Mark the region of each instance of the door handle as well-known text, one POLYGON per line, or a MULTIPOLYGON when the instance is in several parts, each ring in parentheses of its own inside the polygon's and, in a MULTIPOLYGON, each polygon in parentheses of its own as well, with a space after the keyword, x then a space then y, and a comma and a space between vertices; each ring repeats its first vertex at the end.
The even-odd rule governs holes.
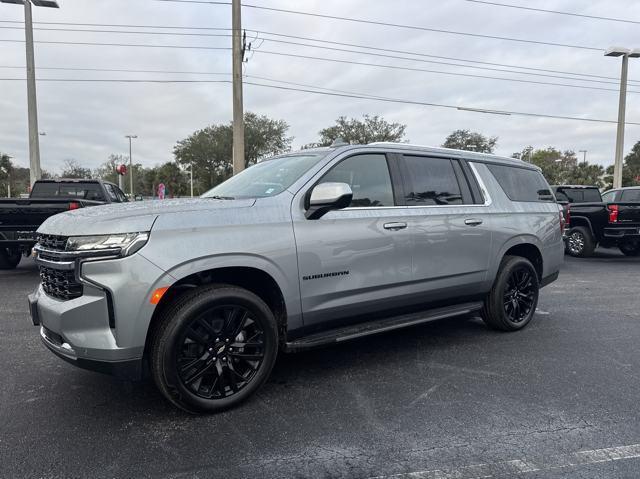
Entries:
POLYGON ((483 222, 484 221, 480 219, 470 218, 471 219, 467 219, 463 222, 467 225, 472 226, 477 226, 482 224, 483 222))
POLYGON ((401 222, 392 222, 388 223, 385 223, 383 226, 384 229, 391 230, 399 230, 404 229, 407 227, 407 223, 401 222))

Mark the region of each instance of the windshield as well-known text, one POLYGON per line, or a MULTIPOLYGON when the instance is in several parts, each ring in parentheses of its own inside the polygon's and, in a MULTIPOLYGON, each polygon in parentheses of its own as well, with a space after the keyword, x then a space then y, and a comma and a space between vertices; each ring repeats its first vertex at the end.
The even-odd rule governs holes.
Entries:
POLYGON ((327 152, 278 157, 255 164, 205 193, 201 197, 205 198, 218 197, 226 198, 269 197, 280 193, 292 185, 300 176, 324 157, 327 152))

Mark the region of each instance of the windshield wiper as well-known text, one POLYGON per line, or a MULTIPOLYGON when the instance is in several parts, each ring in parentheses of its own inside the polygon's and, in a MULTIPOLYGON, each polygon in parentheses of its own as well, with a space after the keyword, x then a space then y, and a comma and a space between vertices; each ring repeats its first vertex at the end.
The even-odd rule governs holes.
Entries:
POLYGON ((222 200, 232 200, 236 199, 234 197, 226 196, 221 196, 215 195, 213 196, 208 196, 207 198, 222 200))

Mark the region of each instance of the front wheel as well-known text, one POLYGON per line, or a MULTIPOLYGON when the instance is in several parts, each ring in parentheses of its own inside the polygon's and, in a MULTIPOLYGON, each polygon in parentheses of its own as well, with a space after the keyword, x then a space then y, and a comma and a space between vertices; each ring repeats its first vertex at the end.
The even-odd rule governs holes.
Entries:
POLYGON ((535 312, 539 295, 539 283, 537 273, 530 261, 525 258, 516 256, 505 256, 501 264, 497 277, 481 311, 481 317, 489 327, 504 331, 514 331, 524 328, 531 320, 535 312))
POLYGON ((210 285, 195 289, 181 296, 163 313, 152 340, 151 349, 151 368, 154 381, 164 396, 175 405, 191 413, 211 413, 234 407, 252 395, 268 378, 276 358, 278 347, 278 332, 275 318, 267 305, 256 295, 244 289, 226 285, 210 285))
POLYGON ((628 240, 623 242, 619 244, 619 248, 624 255, 633 257, 640 255, 640 239, 634 239, 632 240, 628 240))
POLYGON ((19 249, 0 248, 0 270, 11 270, 17 267, 21 260, 21 253, 19 249))

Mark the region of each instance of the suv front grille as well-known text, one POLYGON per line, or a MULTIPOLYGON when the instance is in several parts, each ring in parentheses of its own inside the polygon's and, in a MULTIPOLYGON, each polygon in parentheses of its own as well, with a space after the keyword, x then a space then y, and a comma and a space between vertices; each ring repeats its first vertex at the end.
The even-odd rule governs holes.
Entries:
POLYGON ((80 297, 83 293, 83 286, 76 281, 74 270, 61 270, 40 266, 40 276, 43 289, 47 295, 63 300, 68 300, 80 297))
POLYGON ((68 237, 62 236, 42 234, 38 236, 38 244, 42 247, 49 250, 60 251, 64 251, 67 243, 68 237))

